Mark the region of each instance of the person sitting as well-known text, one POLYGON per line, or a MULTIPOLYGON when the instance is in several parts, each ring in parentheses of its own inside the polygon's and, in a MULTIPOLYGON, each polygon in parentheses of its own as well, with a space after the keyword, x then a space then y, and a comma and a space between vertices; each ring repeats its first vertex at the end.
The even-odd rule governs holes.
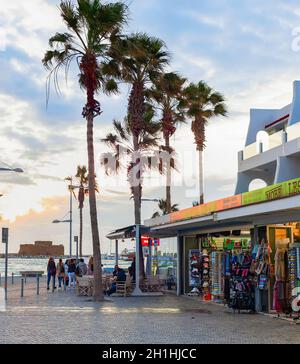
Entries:
POLYGON ((116 277, 118 273, 119 266, 117 265, 115 265, 113 273, 113 277, 116 277))
POLYGON ((117 291, 116 290, 117 283, 122 282, 126 282, 126 274, 124 270, 122 268, 118 267, 117 269, 117 273, 115 277, 115 281, 113 282, 111 287, 110 289, 105 291, 105 294, 109 296, 117 291))

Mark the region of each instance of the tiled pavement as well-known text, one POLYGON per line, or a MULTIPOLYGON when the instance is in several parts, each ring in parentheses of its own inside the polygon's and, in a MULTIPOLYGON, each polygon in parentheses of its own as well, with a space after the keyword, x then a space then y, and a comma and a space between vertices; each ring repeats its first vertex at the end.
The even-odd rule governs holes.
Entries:
POLYGON ((193 299, 171 295, 160 297, 132 298, 112 297, 111 301, 100 303, 93 303, 89 297, 76 297, 74 290, 66 291, 47 292, 43 286, 40 296, 36 296, 33 283, 26 283, 24 297, 20 299, 20 292, 18 284, 10 287, 8 304, 5 312, 0 312, 0 324, 1 330, 0 343, 122 343, 159 344, 172 343, 178 344, 223 343, 300 343, 300 326, 259 314, 234 314, 225 307, 209 303, 203 303, 193 299))

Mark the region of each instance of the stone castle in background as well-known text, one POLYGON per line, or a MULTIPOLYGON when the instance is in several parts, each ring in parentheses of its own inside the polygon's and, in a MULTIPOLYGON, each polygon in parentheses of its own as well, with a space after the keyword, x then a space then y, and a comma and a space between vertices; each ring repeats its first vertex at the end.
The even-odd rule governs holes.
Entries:
POLYGON ((35 241, 35 243, 33 244, 22 244, 20 245, 20 249, 18 255, 21 256, 56 256, 56 257, 65 255, 64 254, 64 246, 62 245, 53 245, 52 241, 35 241))

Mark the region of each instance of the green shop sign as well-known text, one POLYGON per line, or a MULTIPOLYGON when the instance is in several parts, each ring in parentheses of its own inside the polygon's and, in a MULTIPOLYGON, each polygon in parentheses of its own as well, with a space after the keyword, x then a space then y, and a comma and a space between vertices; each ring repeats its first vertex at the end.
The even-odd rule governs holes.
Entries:
POLYGON ((242 205, 248 205, 257 203, 270 201, 288 197, 300 194, 300 178, 287 181, 274 185, 242 194, 242 205))

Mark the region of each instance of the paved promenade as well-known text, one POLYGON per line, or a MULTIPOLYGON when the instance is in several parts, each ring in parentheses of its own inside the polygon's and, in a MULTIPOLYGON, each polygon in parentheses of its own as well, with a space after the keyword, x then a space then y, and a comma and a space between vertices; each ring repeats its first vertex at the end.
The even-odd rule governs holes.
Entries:
POLYGON ((9 287, 9 299, 5 312, 0 312, 0 324, 1 330, 0 343, 123 343, 158 344, 173 343, 177 344, 221 343, 300 343, 300 326, 288 322, 262 315, 234 314, 225 307, 211 303, 201 303, 194 299, 169 295, 161 297, 134 298, 112 297, 110 302, 95 303, 88 297, 77 297, 72 289, 67 292, 61 291, 49 292, 45 290, 43 281, 40 295, 36 296, 34 283, 27 282, 24 293, 24 297, 20 298, 19 283, 9 287))

